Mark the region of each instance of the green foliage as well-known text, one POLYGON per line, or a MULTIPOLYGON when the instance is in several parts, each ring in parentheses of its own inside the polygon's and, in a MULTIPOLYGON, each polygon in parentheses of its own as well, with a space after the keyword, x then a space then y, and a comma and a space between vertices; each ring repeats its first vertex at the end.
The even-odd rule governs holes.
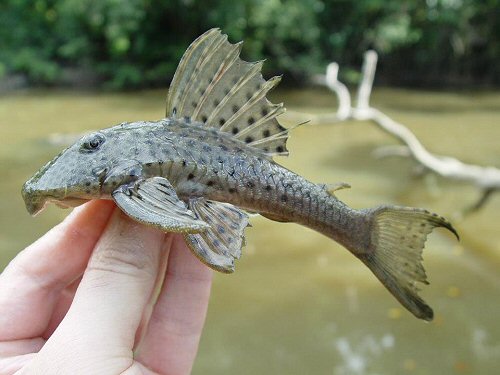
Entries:
POLYGON ((114 89, 164 85, 170 80, 180 57, 187 46, 196 36, 211 27, 220 27, 234 41, 245 39, 244 57, 249 60, 268 58, 267 74, 285 73, 301 83, 308 75, 323 71, 328 62, 334 60, 342 64, 344 79, 355 80, 356 75, 350 67, 358 68, 365 50, 372 47, 379 52, 381 61, 378 77, 395 84, 489 83, 500 84, 500 69, 497 61, 500 54, 500 0, 371 0, 359 1, 337 0, 34 0, 3 0, 0 4, 0 75, 19 73, 26 75, 33 84, 59 84, 66 68, 89 70, 106 86, 114 89))

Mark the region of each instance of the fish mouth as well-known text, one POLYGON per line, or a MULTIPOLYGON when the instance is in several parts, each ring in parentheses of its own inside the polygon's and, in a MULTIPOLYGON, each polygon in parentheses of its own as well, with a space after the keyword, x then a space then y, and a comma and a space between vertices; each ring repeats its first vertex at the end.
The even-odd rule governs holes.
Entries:
POLYGON ((64 209, 76 207, 88 202, 88 199, 73 198, 69 198, 59 199, 49 197, 45 197, 40 199, 29 199, 25 200, 26 209, 31 216, 35 216, 39 213, 50 203, 54 203, 59 207, 64 209))
POLYGON ((66 196, 67 189, 60 190, 53 189, 50 191, 45 191, 37 189, 31 182, 31 180, 23 185, 22 194, 26 208, 28 212, 31 216, 35 216, 43 210, 49 203, 53 203, 62 208, 76 207, 88 201, 88 199, 84 199, 66 196))
POLYGON ((55 200, 53 201, 58 207, 63 208, 71 208, 79 206, 89 201, 88 199, 74 198, 66 198, 62 200, 55 200))
POLYGON ((35 216, 44 209, 48 202, 48 200, 46 199, 25 199, 25 205, 28 212, 31 216, 35 216))

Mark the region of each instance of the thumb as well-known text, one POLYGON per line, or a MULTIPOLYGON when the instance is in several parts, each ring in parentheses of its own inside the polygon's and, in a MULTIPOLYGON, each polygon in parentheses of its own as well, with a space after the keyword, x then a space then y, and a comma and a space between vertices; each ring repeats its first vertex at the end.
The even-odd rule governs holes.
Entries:
MULTIPOLYGON (((161 263, 164 233, 156 229, 144 226, 128 218, 119 209, 115 209, 106 229, 95 248, 68 313, 40 353, 41 358, 47 353, 51 357, 56 356, 64 365, 81 369, 94 364, 101 367, 107 363, 115 369, 119 362, 125 360, 130 365, 135 336, 145 308, 150 299, 161 263)), ((55 358, 50 358, 53 365, 55 358)))

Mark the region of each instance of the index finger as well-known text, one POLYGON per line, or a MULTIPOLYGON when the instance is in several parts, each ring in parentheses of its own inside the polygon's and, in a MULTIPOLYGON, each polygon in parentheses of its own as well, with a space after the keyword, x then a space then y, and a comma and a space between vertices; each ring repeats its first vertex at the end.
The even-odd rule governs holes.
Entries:
POLYGON ((91 253, 107 222, 114 206, 111 201, 92 201, 74 210, 63 222, 52 229, 45 235, 16 256, 0 276, 0 340, 14 340, 39 336, 43 333, 49 322, 60 292, 84 271, 91 253))

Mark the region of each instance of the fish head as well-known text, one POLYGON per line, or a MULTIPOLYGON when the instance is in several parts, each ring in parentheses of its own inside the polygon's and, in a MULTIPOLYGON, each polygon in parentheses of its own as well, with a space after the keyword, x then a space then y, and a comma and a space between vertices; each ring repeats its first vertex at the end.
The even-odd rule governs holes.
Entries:
POLYGON ((111 139, 114 133, 107 129, 89 134, 81 138, 45 165, 23 185, 22 194, 28 211, 32 216, 38 213, 51 201, 62 207, 75 207, 91 199, 101 197, 101 189, 106 173, 109 169, 110 156, 116 153, 116 147, 112 147, 111 139))

